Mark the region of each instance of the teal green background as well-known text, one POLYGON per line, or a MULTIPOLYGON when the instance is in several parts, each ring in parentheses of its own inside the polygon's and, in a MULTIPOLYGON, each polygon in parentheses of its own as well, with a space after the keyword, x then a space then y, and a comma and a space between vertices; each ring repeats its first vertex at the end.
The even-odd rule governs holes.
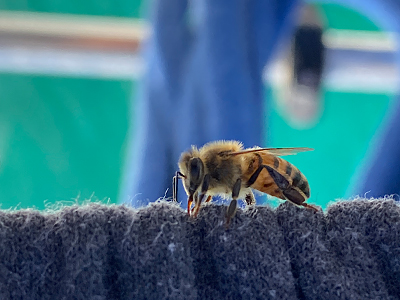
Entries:
POLYGON ((116 201, 126 147, 128 125, 130 114, 130 96, 135 90, 135 82, 127 81, 73 78, 15 74, 0 74, 0 94, 2 99, 0 103, 0 198, 2 208, 17 207, 34 207, 42 209, 45 205, 57 201, 74 202, 77 197, 82 200, 90 198, 112 202, 116 201))
POLYGON ((380 31, 380 29, 377 25, 367 18, 355 10, 349 9, 340 5, 331 3, 327 3, 315 6, 320 13, 324 16, 325 26, 327 28, 346 30, 346 29, 355 30, 376 31, 380 31))
POLYGON ((22 11, 41 12, 52 13, 73 14, 86 15, 107 16, 118 17, 139 18, 142 13, 142 0, 87 0, 83 1, 77 0, 0 0, 0 10, 22 11))

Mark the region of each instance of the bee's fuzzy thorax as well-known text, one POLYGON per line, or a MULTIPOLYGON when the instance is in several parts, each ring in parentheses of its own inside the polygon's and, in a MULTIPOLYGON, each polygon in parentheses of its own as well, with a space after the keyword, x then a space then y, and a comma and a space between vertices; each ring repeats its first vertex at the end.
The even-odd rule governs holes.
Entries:
POLYGON ((211 150, 216 151, 230 151, 228 150, 234 151, 232 152, 238 151, 243 149, 243 145, 241 142, 233 140, 221 140, 217 141, 209 142, 199 149, 201 155, 211 150))

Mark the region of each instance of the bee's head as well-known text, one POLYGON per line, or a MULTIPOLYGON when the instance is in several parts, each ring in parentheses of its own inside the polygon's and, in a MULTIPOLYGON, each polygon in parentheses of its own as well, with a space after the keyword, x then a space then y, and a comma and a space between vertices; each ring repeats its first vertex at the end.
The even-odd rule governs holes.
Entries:
POLYGON ((179 162, 179 166, 181 173, 185 176, 183 182, 186 193, 192 197, 201 184, 205 176, 204 165, 202 161, 196 154, 193 150, 197 150, 192 148, 192 151, 183 153, 181 157, 179 162))

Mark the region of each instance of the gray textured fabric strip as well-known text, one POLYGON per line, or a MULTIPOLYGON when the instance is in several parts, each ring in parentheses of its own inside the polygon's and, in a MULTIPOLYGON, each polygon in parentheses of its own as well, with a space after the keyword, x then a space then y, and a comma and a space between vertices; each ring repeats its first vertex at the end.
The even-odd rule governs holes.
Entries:
POLYGON ((189 219, 184 211, 175 204, 162 201, 136 211, 124 206, 92 204, 83 206, 66 207, 56 212, 44 213, 33 210, 0 211, 0 299, 226 299, 400 299, 400 206, 392 200, 358 200, 334 203, 325 213, 317 213, 285 202, 276 209, 258 207, 239 210, 232 222, 230 229, 225 230, 224 217, 226 206, 205 205, 196 220, 189 219))

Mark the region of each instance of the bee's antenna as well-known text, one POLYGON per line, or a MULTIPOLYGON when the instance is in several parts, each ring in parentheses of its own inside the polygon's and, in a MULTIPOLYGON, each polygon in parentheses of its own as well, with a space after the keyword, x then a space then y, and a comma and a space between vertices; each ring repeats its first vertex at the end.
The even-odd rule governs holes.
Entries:
POLYGON ((183 177, 184 179, 185 177, 181 172, 177 171, 175 174, 175 176, 173 178, 173 201, 177 202, 178 200, 178 179, 183 177))

